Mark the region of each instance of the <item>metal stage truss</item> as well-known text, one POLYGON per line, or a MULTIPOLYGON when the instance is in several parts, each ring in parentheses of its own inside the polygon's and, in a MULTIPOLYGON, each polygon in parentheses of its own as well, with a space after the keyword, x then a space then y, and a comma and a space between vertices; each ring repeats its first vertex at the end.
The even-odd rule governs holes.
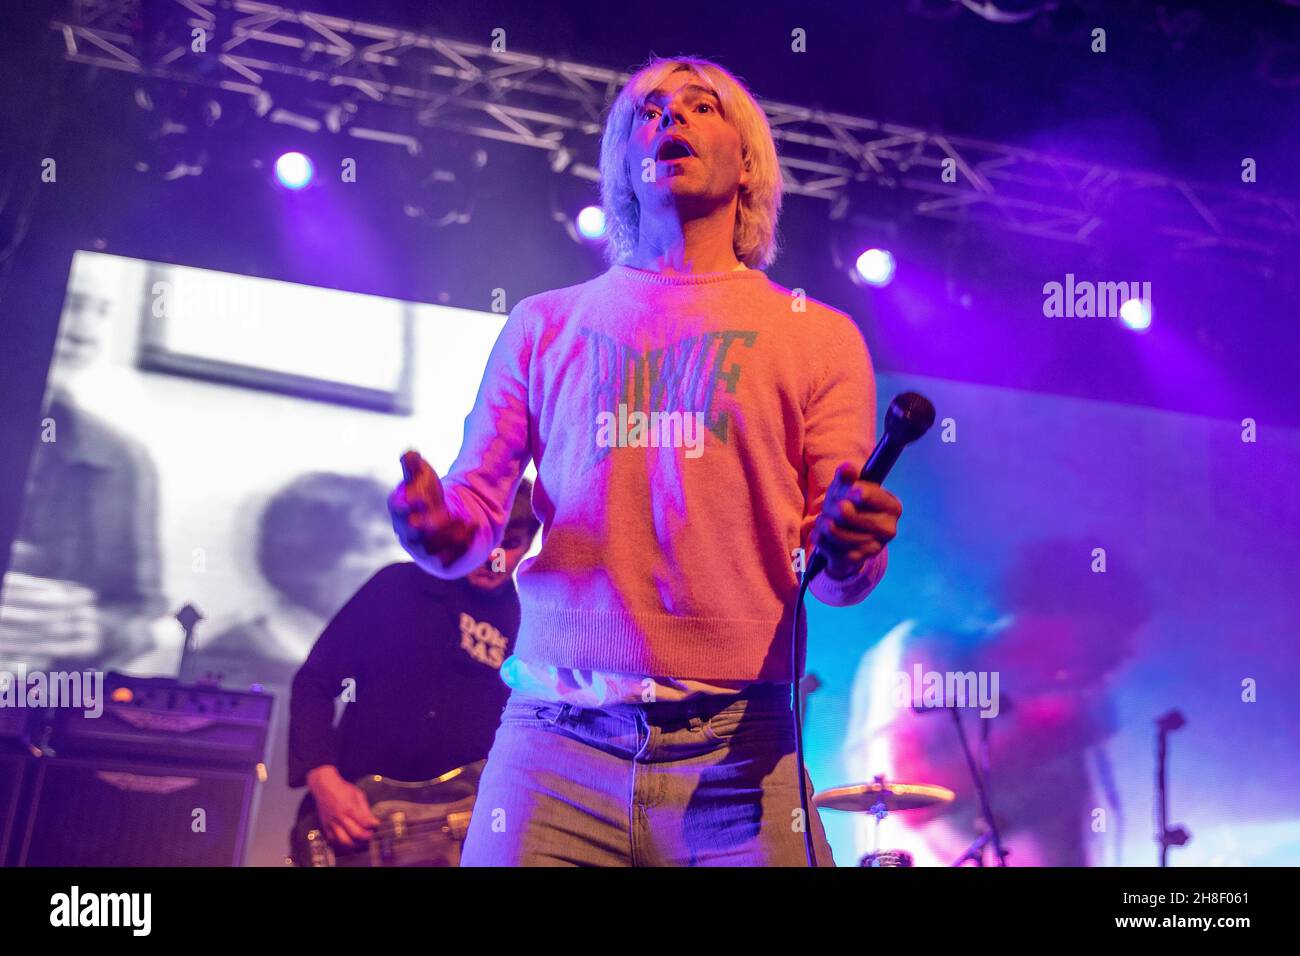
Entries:
MULTIPOLYGON (((253 0, 74 0, 51 26, 61 34, 67 60, 183 84, 195 84, 249 95, 257 112, 270 120, 417 149, 423 131, 438 129, 550 151, 553 167, 591 179, 603 112, 628 74, 593 65, 505 50, 416 31, 286 8, 253 0), (196 30, 201 30, 205 52, 192 50, 196 30)), ((845 200, 859 183, 895 189, 909 211, 920 216, 999 228, 1033 236, 1087 245, 1105 234, 1111 210, 1140 211, 1151 242, 1164 242, 1177 253, 1230 253, 1264 267, 1300 244, 1300 202, 1266 194, 1249 185, 1213 186, 1056 156, 1018 147, 763 99, 778 146, 789 193, 838 203, 845 200), (943 182, 944 163, 956 172, 956 182, 943 182)))

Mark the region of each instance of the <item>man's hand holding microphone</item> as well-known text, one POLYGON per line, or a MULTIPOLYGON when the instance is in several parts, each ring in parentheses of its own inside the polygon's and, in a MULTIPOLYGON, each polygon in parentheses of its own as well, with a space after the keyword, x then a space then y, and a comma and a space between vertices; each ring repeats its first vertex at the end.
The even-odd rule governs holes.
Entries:
POLYGON ((389 496, 388 503, 394 529, 404 548, 419 563, 427 564, 431 558, 437 558, 446 567, 465 553, 474 536, 474 527, 450 514, 446 506, 443 486, 435 471, 418 452, 411 450, 402 455, 403 480, 389 496))

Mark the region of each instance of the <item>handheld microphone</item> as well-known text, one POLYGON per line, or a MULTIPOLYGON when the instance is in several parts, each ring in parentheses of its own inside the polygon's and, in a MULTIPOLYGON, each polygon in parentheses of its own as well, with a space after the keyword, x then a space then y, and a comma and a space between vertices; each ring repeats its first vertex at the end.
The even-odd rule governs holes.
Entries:
MULTIPOLYGON (((860 480, 881 484, 896 462, 905 446, 922 437, 935 422, 935 408, 928 398, 916 392, 905 392, 896 396, 887 410, 883 434, 860 473, 860 480)), ((805 574, 805 580, 810 581, 827 566, 827 560, 820 550, 815 550, 805 574)))

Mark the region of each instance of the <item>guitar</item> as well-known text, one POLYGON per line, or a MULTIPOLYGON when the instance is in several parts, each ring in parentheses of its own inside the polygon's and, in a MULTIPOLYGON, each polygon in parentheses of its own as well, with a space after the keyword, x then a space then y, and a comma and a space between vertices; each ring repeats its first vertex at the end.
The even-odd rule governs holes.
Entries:
POLYGON ((335 846, 328 840, 310 795, 302 803, 290 840, 292 861, 299 867, 385 867, 458 866, 481 772, 485 759, 452 770, 436 778, 420 782, 405 782, 377 775, 367 775, 354 782, 366 796, 373 814, 382 822, 368 841, 353 848, 335 846))

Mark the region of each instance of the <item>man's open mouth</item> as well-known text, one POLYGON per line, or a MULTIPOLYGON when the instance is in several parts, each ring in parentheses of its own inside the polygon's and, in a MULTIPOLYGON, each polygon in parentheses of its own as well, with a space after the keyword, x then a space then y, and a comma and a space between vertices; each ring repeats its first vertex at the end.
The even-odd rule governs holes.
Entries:
POLYGON ((656 157, 657 161, 664 162, 693 157, 694 154, 686 143, 680 140, 671 139, 663 142, 660 146, 656 157))

